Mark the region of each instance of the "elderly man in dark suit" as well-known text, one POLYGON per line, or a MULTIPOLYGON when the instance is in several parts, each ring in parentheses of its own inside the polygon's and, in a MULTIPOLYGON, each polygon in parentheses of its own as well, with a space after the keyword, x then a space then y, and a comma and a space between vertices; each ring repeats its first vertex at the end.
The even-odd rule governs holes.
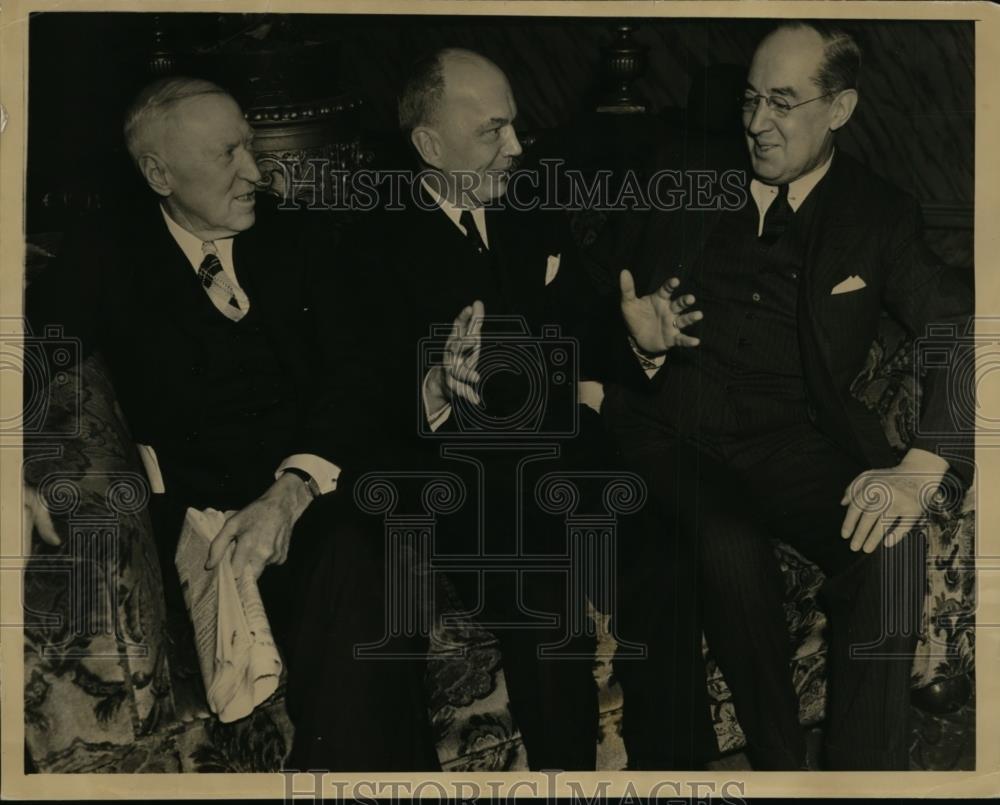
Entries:
MULTIPOLYGON (((253 132, 235 100, 217 85, 200 79, 172 78, 153 83, 139 94, 126 115, 125 134, 129 152, 151 192, 128 212, 95 220, 63 246, 58 262, 27 289, 27 315, 34 332, 55 324, 82 343, 81 357, 99 349, 110 367, 115 389, 146 468, 153 494, 150 506, 170 612, 186 618, 173 557, 186 507, 235 510, 211 546, 209 566, 217 565, 234 540, 233 570, 257 576, 274 635, 290 663, 289 707, 294 722, 314 692, 299 680, 297 657, 311 652, 318 627, 311 611, 295 612, 297 595, 315 569, 315 548, 334 540, 345 560, 334 581, 339 599, 363 614, 381 610, 382 563, 368 554, 368 535, 350 526, 351 507, 339 487, 363 462, 368 433, 362 412, 353 407, 354 389, 335 381, 362 352, 351 339, 358 330, 327 315, 335 266, 320 231, 270 207, 256 193, 261 178, 252 149, 253 132)), ((36 490, 27 489, 28 511, 42 538, 56 544, 60 539, 36 490)), ((405 688, 384 674, 374 684, 380 701, 402 713, 405 688)), ((367 621, 342 618, 338 630, 349 643, 368 639, 367 621)), ((427 726, 419 714, 401 718, 397 736, 427 726)), ((350 741, 365 743, 363 723, 350 741)), ((367 746, 377 746, 383 735, 370 735, 367 746)))
MULTIPOLYGON (((823 593, 831 628, 825 762, 829 769, 906 769, 909 674, 923 594, 924 539, 919 530, 935 488, 960 491, 972 481, 972 443, 955 429, 946 384, 928 376, 923 395, 918 438, 901 460, 890 449, 876 416, 851 397, 850 386, 865 361, 884 312, 898 320, 916 338, 937 323, 967 335, 973 307, 970 287, 923 244, 918 204, 834 146, 835 132, 848 123, 858 101, 859 48, 848 34, 820 23, 781 24, 761 42, 752 61, 741 106, 752 175, 742 189, 747 203, 716 211, 692 210, 625 220, 613 266, 633 269, 638 287, 653 287, 675 272, 697 297, 706 319, 691 331, 702 340, 698 350, 642 355, 606 391, 603 413, 632 465, 646 474, 658 499, 676 516, 680 535, 700 557, 698 583, 686 593, 702 598, 705 634, 726 678, 756 769, 802 769, 807 759, 792 682, 780 578, 769 537, 781 537, 821 566, 828 578, 823 593)), ((647 614, 648 640, 659 663, 699 663, 700 657, 655 626, 677 602, 657 588, 650 567, 672 561, 666 540, 650 539, 633 575, 634 608, 647 614)), ((659 675, 654 663, 623 668, 623 674, 646 674, 632 685, 653 698, 659 675)), ((955 400, 972 400, 971 377, 955 400)), ((700 158, 711 149, 689 149, 700 158)))

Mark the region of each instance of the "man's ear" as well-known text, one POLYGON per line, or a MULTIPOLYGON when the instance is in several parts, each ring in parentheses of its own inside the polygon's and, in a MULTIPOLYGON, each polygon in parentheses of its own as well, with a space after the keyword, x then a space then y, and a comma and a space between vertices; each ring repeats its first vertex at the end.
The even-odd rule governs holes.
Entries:
POLYGON ((411 141, 422 161, 431 166, 437 168, 441 168, 441 156, 442 148, 439 136, 433 129, 423 126, 419 126, 411 132, 411 141))
POLYGON ((164 161, 157 155, 153 153, 146 153, 139 157, 138 162, 139 170, 149 186, 158 194, 164 197, 171 195, 172 191, 169 181, 169 171, 164 161))
POLYGON ((851 116, 858 102, 858 94, 856 90, 852 89, 840 91, 834 99, 831 105, 831 115, 830 130, 835 131, 847 123, 851 116))

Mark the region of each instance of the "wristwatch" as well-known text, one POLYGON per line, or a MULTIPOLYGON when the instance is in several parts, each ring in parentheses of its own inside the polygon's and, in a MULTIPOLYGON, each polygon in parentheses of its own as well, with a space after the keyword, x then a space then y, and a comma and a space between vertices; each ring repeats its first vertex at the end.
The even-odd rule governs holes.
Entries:
POLYGON ((317 483, 313 477, 308 472, 296 467, 287 467, 283 472, 293 474, 301 479, 306 485, 313 499, 319 497, 321 493, 317 483))

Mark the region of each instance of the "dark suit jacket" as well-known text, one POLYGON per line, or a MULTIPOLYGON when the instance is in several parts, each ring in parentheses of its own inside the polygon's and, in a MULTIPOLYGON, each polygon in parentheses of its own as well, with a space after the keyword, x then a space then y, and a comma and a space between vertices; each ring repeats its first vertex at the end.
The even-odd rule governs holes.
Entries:
MULTIPOLYGON (((897 462, 876 415, 852 397, 849 386, 863 367, 884 311, 897 320, 912 338, 923 339, 933 324, 952 334, 936 336, 937 348, 953 349, 964 338, 971 336, 973 306, 972 288, 956 270, 943 264, 923 242, 921 213, 917 201, 881 179, 841 150, 837 152, 826 177, 812 192, 818 194, 797 308, 801 351, 812 416, 817 427, 870 467, 892 466, 897 462), (832 288, 853 274, 862 278, 866 286, 860 291, 831 295, 832 288)), ((647 292, 672 276, 691 277, 704 244, 722 212, 688 211, 619 216, 599 257, 612 270, 628 265, 634 267, 640 292, 647 292)), ((955 426, 955 416, 968 416, 974 393, 971 374, 937 369, 926 374, 917 437, 911 446, 942 454, 965 485, 971 482, 973 449, 972 435, 955 426)), ((616 382, 640 393, 654 392, 665 372, 648 382, 634 359, 630 363, 622 358, 616 382)))
MULTIPOLYGON (((117 395, 136 441, 158 447, 189 438, 201 419, 199 392, 200 335, 193 327, 192 293, 203 293, 191 266, 167 229, 158 206, 151 201, 138 206, 133 215, 90 221, 61 247, 59 259, 26 289, 26 313, 32 332, 41 333, 46 325, 60 325, 67 336, 79 339, 81 359, 98 348, 110 366, 117 395)), ((336 369, 351 357, 349 339, 339 338, 323 306, 330 295, 335 260, 309 226, 260 199, 256 226, 234 237, 233 260, 241 284, 261 318, 298 401, 296 421, 285 454, 314 453, 347 469, 359 448, 359 431, 346 408, 352 403, 349 390, 332 383, 336 369)), ((260 481, 259 493, 273 481, 274 466, 260 481)))
MULTIPOLYGON (((421 341, 428 338, 433 325, 447 329, 462 309, 477 299, 485 301, 487 318, 499 315, 522 317, 528 332, 524 334, 542 345, 539 353, 547 362, 552 353, 543 327, 558 326, 561 339, 582 338, 590 323, 590 309, 596 298, 564 217, 559 213, 488 208, 485 213, 490 254, 496 259, 504 301, 497 300, 485 272, 477 269, 477 255, 467 239, 441 209, 435 206, 420 185, 405 187, 403 209, 382 209, 367 216, 352 234, 351 263, 357 267, 354 290, 339 294, 339 299, 361 299, 373 330, 371 359, 374 369, 365 380, 378 391, 368 399, 381 410, 380 419, 385 425, 381 440, 398 458, 398 449, 405 443, 424 453, 424 448, 438 449, 433 439, 419 438, 426 417, 420 387, 428 365, 421 355, 421 341), (548 258, 558 256, 561 262, 555 278, 546 285, 548 258)), ((568 367, 562 378, 549 371, 545 380, 547 428, 566 428, 566 418, 575 406, 575 367, 568 367)), ((443 428, 456 430, 458 417, 454 413, 443 428)))

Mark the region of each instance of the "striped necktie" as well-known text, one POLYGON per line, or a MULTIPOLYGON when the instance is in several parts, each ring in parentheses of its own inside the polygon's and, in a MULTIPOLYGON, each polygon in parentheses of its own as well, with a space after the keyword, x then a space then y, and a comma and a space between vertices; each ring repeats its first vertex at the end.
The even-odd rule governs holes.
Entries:
POLYGON ((202 244, 202 250, 205 256, 198 271, 198 277, 212 303, 221 313, 234 322, 239 321, 249 310, 249 299, 239 286, 231 282, 225 274, 214 242, 207 241, 202 244))

